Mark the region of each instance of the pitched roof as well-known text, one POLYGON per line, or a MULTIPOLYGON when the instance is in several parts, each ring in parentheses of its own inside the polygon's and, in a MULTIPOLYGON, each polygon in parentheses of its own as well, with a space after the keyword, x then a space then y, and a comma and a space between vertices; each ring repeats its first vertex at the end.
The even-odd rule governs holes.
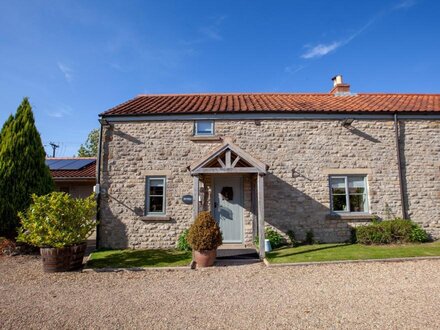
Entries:
POLYGON ((243 93, 241 94, 181 94, 159 95, 140 95, 101 114, 103 116, 132 115, 194 114, 225 113, 274 112, 288 113, 307 112, 343 113, 348 112, 440 112, 440 94, 355 94, 345 95, 323 94, 300 94, 286 93, 282 94, 258 93, 243 93))
POLYGON ((85 165, 80 167, 76 169, 50 169, 52 176, 55 181, 58 179, 70 179, 74 180, 81 179, 81 180, 86 179, 96 179, 96 158, 90 157, 61 157, 59 158, 47 158, 45 162, 52 161, 64 161, 66 164, 72 161, 83 160, 92 160, 92 162, 84 162, 85 165))

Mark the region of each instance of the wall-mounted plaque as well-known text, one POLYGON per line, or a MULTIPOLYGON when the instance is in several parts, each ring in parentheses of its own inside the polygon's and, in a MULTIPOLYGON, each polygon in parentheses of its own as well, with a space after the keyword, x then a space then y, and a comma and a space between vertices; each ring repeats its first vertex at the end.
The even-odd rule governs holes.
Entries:
POLYGON ((183 203, 187 204, 189 205, 193 203, 193 196, 191 195, 184 195, 182 198, 183 203))

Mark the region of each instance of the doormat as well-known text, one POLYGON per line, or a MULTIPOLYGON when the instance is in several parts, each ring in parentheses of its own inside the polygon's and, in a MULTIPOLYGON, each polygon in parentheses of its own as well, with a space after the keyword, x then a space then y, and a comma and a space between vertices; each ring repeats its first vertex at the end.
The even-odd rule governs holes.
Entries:
POLYGON ((237 250, 235 254, 233 250, 232 251, 228 251, 227 255, 221 256, 217 256, 218 261, 219 260, 237 260, 244 259, 246 260, 259 259, 259 254, 255 251, 248 251, 244 252, 243 250, 237 250))

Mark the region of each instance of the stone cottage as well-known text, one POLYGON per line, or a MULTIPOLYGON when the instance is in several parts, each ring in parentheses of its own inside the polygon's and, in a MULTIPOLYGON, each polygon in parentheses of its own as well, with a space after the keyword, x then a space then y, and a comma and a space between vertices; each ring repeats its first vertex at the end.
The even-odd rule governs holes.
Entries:
POLYGON ((440 94, 375 94, 353 93, 340 76, 335 76, 331 93, 298 94, 290 93, 154 95, 141 95, 100 114, 101 132, 98 180, 100 187, 100 224, 98 232, 99 246, 113 248, 173 248, 181 232, 189 227, 195 215, 202 210, 209 210, 220 224, 225 242, 250 246, 256 236, 263 238, 265 226, 271 226, 283 233, 291 230, 302 240, 309 230, 321 242, 342 242, 349 239, 352 227, 376 217, 384 219, 395 217, 409 218, 423 226, 434 237, 440 236, 440 94))

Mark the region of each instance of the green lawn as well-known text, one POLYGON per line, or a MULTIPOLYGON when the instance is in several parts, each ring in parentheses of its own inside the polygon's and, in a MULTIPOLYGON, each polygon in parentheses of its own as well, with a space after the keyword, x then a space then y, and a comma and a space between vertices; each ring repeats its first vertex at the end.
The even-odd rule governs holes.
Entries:
POLYGON ((191 252, 183 252, 175 250, 107 250, 103 251, 98 251, 92 253, 87 263, 86 268, 121 268, 144 267, 165 267, 188 266, 192 260, 192 256, 191 252))
POLYGON ((440 256, 440 240, 432 243, 414 244, 388 245, 373 245, 369 246, 357 244, 327 244, 307 245, 291 248, 282 248, 266 254, 267 260, 271 263, 286 263, 309 262, 349 260, 381 259, 390 258, 416 257, 435 256, 440 256))

